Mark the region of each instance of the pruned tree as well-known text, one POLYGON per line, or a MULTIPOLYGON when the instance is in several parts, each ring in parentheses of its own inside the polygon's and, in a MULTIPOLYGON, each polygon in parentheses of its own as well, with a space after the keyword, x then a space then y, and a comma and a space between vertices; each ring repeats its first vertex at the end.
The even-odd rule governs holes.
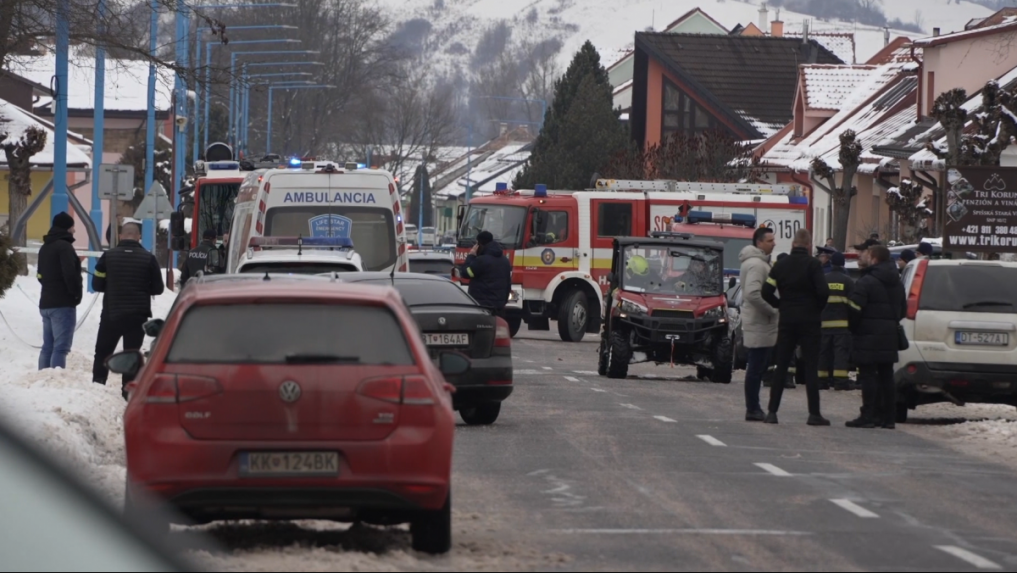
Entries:
POLYGON ((840 134, 840 145, 839 156, 840 184, 837 183, 837 171, 818 156, 812 162, 811 167, 815 180, 825 180, 827 184, 824 189, 831 197, 834 211, 832 235, 837 249, 842 251, 846 249, 851 202, 857 191, 854 181, 861 162, 862 145, 858 143, 856 133, 852 130, 846 130, 840 134))
POLYGON ((899 239, 908 244, 918 243, 920 239, 924 237, 927 230, 927 221, 933 214, 924 197, 925 189, 920 183, 904 178, 899 186, 888 189, 886 195, 886 201, 891 211, 897 215, 899 223, 899 239))
MULTIPOLYGON (((11 238, 15 246, 26 246, 26 234, 24 229, 15 235, 15 223, 27 209, 28 199, 31 195, 31 158, 45 149, 48 133, 41 127, 34 125, 27 126, 19 133, 10 133, 6 125, 10 121, 0 117, 0 147, 4 152, 9 174, 8 186, 9 202, 8 214, 11 238)), ((28 272, 23 257, 19 257, 23 275, 28 272)))
POLYGON ((12 240, 8 235, 0 233, 0 298, 3 298, 7 290, 12 287, 19 273, 20 265, 18 258, 12 248, 14 245, 12 240))
POLYGON ((930 115, 940 123, 946 134, 947 149, 943 150, 932 142, 927 144, 927 148, 939 157, 945 160, 948 165, 955 166, 961 164, 961 153, 962 135, 968 120, 968 111, 963 107, 968 98, 965 90, 961 88, 956 88, 940 94, 936 99, 930 115))
POLYGON ((722 130, 710 130, 697 134, 675 132, 667 136, 658 144, 651 144, 641 151, 634 146, 626 152, 616 156, 604 176, 616 179, 665 179, 683 181, 718 182, 738 182, 756 179, 760 171, 758 158, 753 158, 752 149, 722 130))

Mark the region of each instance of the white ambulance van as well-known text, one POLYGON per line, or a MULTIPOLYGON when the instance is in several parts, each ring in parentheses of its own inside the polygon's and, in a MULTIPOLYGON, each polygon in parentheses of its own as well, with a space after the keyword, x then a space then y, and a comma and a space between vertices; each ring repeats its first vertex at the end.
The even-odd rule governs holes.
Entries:
POLYGON ((339 239, 351 241, 365 271, 407 271, 406 243, 398 194, 392 173, 377 169, 358 169, 356 164, 341 165, 329 162, 303 162, 297 167, 252 171, 241 186, 235 210, 228 251, 227 272, 236 273, 253 248, 265 246, 263 241, 253 239, 260 237, 327 239, 339 239))

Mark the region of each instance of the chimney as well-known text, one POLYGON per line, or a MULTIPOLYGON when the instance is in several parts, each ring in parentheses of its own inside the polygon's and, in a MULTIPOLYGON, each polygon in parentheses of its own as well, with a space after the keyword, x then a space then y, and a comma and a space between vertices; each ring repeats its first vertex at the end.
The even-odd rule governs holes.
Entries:
POLYGON ((884 27, 884 47, 888 46, 890 42, 890 32, 888 27, 884 27))
POLYGON ((779 9, 778 9, 776 18, 771 24, 771 37, 783 37, 784 27, 784 23, 780 20, 779 13, 779 9))
POLYGON ((803 40, 803 44, 807 44, 809 41, 809 21, 804 19, 803 24, 803 35, 802 33, 803 40))
POLYGON ((939 27, 935 27, 934 29, 933 27, 933 37, 937 37, 940 36, 941 30, 939 27))
POLYGON ((767 28, 767 24, 769 20, 768 14, 768 10, 765 3, 762 3, 759 10, 759 26, 760 30, 765 32, 767 28))

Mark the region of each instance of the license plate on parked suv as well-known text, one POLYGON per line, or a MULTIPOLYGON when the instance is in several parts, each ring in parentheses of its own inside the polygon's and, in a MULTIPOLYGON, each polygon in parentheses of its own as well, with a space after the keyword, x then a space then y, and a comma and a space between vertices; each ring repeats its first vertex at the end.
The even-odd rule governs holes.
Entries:
POLYGON ((1009 346, 1010 342, 1009 333, 993 332, 956 332, 955 337, 956 344, 961 345, 1005 346, 1009 346))
POLYGON ((427 346, 470 346, 469 334, 465 333, 427 333, 425 336, 427 346))
POLYGON ((334 452, 250 452, 241 454, 240 463, 240 475, 247 477, 278 476, 334 476, 338 474, 338 453, 334 452))

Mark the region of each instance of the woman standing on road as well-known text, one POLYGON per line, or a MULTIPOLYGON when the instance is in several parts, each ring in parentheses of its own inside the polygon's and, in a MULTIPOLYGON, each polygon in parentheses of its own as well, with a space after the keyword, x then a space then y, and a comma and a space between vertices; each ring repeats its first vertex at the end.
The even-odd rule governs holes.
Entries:
POLYGON ((864 266, 861 278, 856 282, 851 298, 853 344, 852 361, 857 365, 863 392, 863 405, 860 417, 845 424, 852 428, 874 428, 878 426, 888 429, 895 429, 896 395, 893 376, 893 366, 897 362, 899 345, 898 328, 899 322, 906 313, 906 297, 899 273, 886 247, 879 245, 869 247, 859 254, 860 265, 864 266))

